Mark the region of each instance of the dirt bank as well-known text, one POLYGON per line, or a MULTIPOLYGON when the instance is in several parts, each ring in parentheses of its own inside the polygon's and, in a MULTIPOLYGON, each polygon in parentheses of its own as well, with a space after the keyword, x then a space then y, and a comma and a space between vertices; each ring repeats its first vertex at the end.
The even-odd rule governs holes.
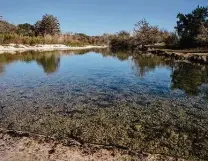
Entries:
POLYGON ((57 160, 64 161, 120 161, 124 160, 153 161, 161 160, 172 161, 185 161, 182 159, 178 159, 170 157, 166 157, 161 155, 157 155, 149 154, 138 152, 131 152, 127 150, 115 148, 116 147, 107 147, 99 145, 85 144, 81 144, 73 140, 67 142, 61 141, 63 142, 56 141, 55 139, 33 134, 14 131, 9 131, 1 129, 0 132, 0 155, 1 161, 37 161, 35 160, 44 161, 59 161, 57 160))

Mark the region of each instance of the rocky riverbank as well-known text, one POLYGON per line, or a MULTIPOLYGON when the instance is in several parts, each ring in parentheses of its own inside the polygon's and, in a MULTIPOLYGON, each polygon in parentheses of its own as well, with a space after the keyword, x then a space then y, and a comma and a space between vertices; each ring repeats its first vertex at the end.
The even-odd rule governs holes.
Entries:
POLYGON ((208 52, 205 51, 200 53, 194 52, 178 51, 171 51, 159 49, 150 49, 149 48, 148 53, 153 54, 160 56, 163 56, 175 58, 177 60, 182 60, 191 62, 196 63, 204 64, 208 64, 208 52))
POLYGON ((80 47, 74 47, 68 46, 61 44, 55 44, 43 45, 43 44, 31 46, 29 45, 13 44, 8 44, 6 45, 0 45, 0 54, 5 53, 15 53, 19 52, 34 51, 47 51, 64 50, 74 50, 97 49, 107 48, 107 46, 92 46, 92 45, 80 47))
POLYGON ((157 161, 161 160, 172 161, 185 161, 185 160, 154 154, 149 154, 145 153, 126 150, 113 147, 109 146, 88 144, 82 144, 78 142, 73 140, 65 142, 56 141, 55 139, 46 137, 41 135, 37 135, 18 131, 12 131, 1 129, 0 132, 0 157, 2 161, 24 161, 46 160, 50 161, 55 160, 86 161, 94 161, 92 160, 101 161, 120 161, 124 160, 126 161, 130 160, 145 161, 157 161))

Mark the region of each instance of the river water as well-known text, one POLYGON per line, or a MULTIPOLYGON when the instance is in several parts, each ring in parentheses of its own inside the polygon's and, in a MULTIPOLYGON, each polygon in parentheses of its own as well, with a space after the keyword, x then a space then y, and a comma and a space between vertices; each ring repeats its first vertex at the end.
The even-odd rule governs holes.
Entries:
POLYGON ((133 55, 123 52, 115 53, 105 50, 99 50, 95 51, 79 51, 75 52, 65 51, 48 52, 40 53, 31 52, 15 54, 0 54, 0 121, 1 127, 9 129, 27 131, 54 137, 58 139, 69 139, 73 138, 82 143, 91 143, 108 145, 152 153, 156 153, 183 158, 192 159, 200 159, 204 160, 208 159, 208 66, 204 66, 197 64, 192 64, 185 62, 180 62, 162 57, 150 55, 133 55))

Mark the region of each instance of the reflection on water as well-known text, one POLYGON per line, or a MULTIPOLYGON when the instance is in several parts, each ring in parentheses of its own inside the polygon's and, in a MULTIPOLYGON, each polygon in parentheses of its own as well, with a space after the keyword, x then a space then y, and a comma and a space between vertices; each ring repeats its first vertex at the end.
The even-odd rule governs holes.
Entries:
POLYGON ((145 74, 152 71, 156 68, 161 67, 168 67, 172 68, 172 63, 171 61, 164 58, 165 57, 160 57, 152 55, 140 55, 133 59, 134 64, 134 68, 137 72, 138 76, 142 77, 146 75, 145 74))
POLYGON ((97 50, 93 52, 84 51, 70 52, 66 51, 37 53, 31 52, 13 55, 9 54, 0 54, 0 125, 6 128, 27 131, 56 137, 58 139, 62 139, 73 138, 81 142, 111 145, 153 153, 157 153, 180 157, 206 160, 208 156, 208 83, 208 67, 179 62, 162 57, 150 55, 131 55, 128 53, 114 53, 104 50, 97 50))
POLYGON ((3 73, 4 71, 4 66, 10 63, 18 61, 23 61, 29 63, 33 61, 36 61, 38 65, 42 66, 44 70, 45 73, 48 74, 56 72, 58 70, 60 63, 60 56, 61 55, 48 52, 42 53, 29 52, 27 53, 21 53, 12 55, 10 54, 1 54, 0 57, 0 73, 3 73))
POLYGON ((54 56, 56 55, 51 55, 50 57, 44 56, 39 59, 36 59, 37 63, 43 67, 45 73, 49 73, 48 74, 56 72, 58 70, 60 62, 60 57, 54 56))
POLYGON ((207 84, 208 82, 208 66, 196 66, 198 65, 193 66, 192 64, 184 63, 178 63, 175 67, 173 72, 172 75, 172 88, 175 89, 179 89, 183 90, 188 94, 194 94, 196 95, 199 91, 200 93, 199 86, 201 86, 203 84, 207 84))
MULTIPOLYGON (((132 63, 132 67, 138 77, 143 77, 150 72, 156 69, 161 67, 170 69, 171 85, 171 89, 179 89, 190 95, 197 95, 200 91, 199 87, 203 84, 208 84, 208 66, 204 66, 195 64, 195 65, 189 63, 181 62, 175 62, 166 58, 152 55, 147 55, 131 56, 130 53, 121 52, 119 53, 111 53, 106 50, 95 50, 94 52, 102 53, 103 57, 113 57, 118 59, 121 61, 126 61, 130 59, 132 63)), ((44 72, 48 74, 56 73, 60 66, 60 59, 61 55, 65 54, 70 56, 71 55, 81 55, 85 54, 89 52, 88 50, 80 50, 82 51, 70 52, 66 51, 54 52, 34 53, 36 52, 21 53, 13 55, 9 54, 0 54, 0 74, 3 74, 5 71, 5 66, 13 62, 19 61, 23 61, 29 63, 34 61, 43 68, 44 72)))
POLYGON ((4 72, 4 64, 1 64, 0 62, 0 74, 4 72))

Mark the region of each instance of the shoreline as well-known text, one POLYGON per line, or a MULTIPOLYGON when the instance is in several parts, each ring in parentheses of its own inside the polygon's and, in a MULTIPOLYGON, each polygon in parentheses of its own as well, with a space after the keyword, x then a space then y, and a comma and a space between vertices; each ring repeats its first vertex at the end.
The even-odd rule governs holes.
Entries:
POLYGON ((95 46, 91 45, 80 47, 74 47, 68 46, 61 44, 41 44, 32 46, 30 45, 14 44, 6 44, 4 45, 0 45, 0 54, 9 53, 14 54, 18 52, 36 51, 38 52, 47 51, 66 50, 78 50, 95 49, 101 49, 108 48, 108 46, 95 46))
POLYGON ((99 145, 87 143, 80 143, 75 140, 65 141, 58 141, 54 138, 47 137, 43 135, 39 135, 20 131, 8 130, 0 128, 0 158, 4 161, 11 161, 15 160, 19 161, 24 160, 64 160, 77 161, 75 160, 84 161, 92 160, 103 161, 113 161, 111 160, 118 161, 127 160, 150 161, 157 161, 161 160, 174 161, 174 160, 181 161, 186 161, 186 159, 176 158, 159 154, 144 153, 140 151, 134 151, 126 149, 120 149, 116 147, 112 146, 99 145))
POLYGON ((161 56, 163 56, 171 58, 175 58, 176 60, 187 61, 192 63, 207 64, 208 64, 208 51, 207 53, 205 52, 199 53, 201 52, 186 52, 174 50, 169 50, 171 51, 164 49, 149 49, 148 52, 150 54, 161 56))

